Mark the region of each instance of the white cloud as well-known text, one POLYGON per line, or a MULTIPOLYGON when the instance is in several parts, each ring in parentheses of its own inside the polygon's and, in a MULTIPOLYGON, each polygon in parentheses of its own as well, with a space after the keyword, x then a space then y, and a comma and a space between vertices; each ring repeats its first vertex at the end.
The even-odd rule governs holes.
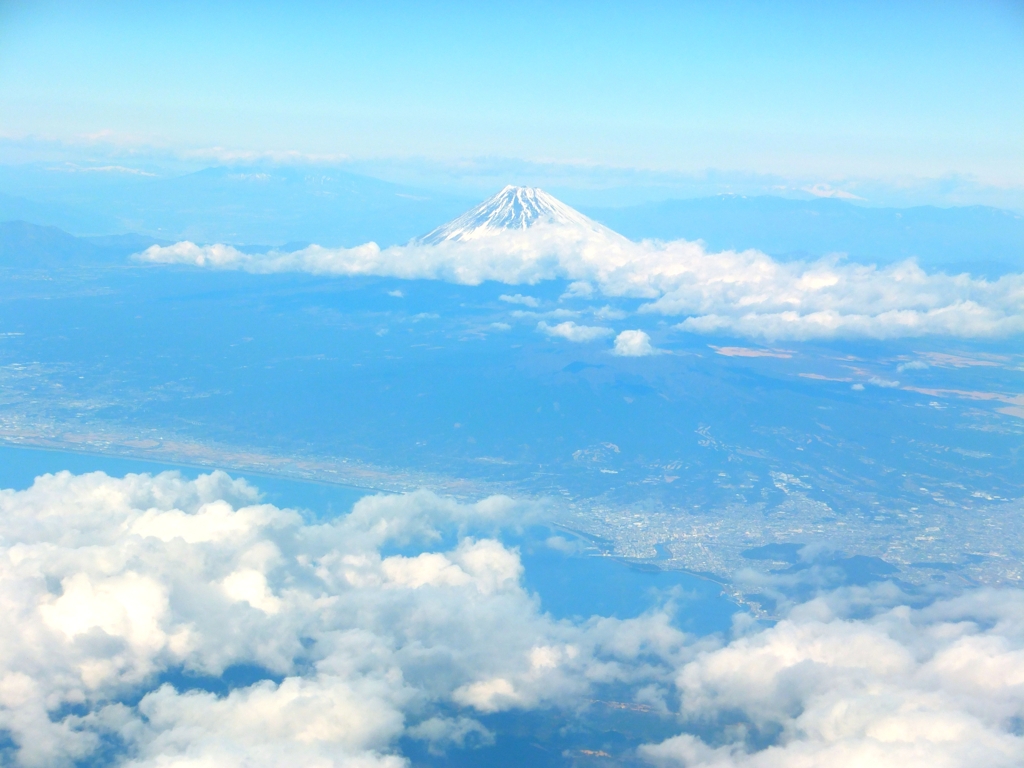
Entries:
POLYGON ((900 385, 899 381, 883 379, 883 378, 876 376, 871 376, 868 381, 873 385, 884 388, 898 388, 900 385))
POLYGON ((723 333, 762 338, 769 341, 784 339, 803 340, 817 338, 850 337, 865 337, 881 339, 922 336, 936 334, 969 338, 1011 335, 1024 331, 1024 316, 1015 307, 1005 311, 984 306, 972 301, 957 301, 949 305, 929 310, 908 309, 887 310, 874 315, 857 312, 846 313, 828 308, 803 314, 793 311, 760 313, 750 312, 736 315, 712 314, 689 317, 677 326, 680 330, 699 333, 723 333))
POLYGON ((627 356, 636 357, 656 354, 660 351, 651 346, 649 335, 642 330, 627 330, 620 333, 615 339, 613 353, 620 356, 627 356))
POLYGON ((540 612, 536 599, 523 588, 520 555, 485 532, 530 520, 535 508, 500 496, 465 505, 427 493, 363 498, 350 514, 331 523, 308 525, 294 512, 259 503, 254 489, 219 472, 189 482, 172 473, 114 479, 99 473, 77 477, 63 473, 40 478, 27 492, 0 491, 0 728, 14 741, 13 762, 28 766, 71 765, 120 741, 131 766, 182 765, 404 765, 395 745, 404 732, 436 749, 492 739, 473 713, 574 703, 597 683, 666 677, 670 667, 634 669, 636 654, 653 652, 666 659, 690 654, 687 637, 654 615, 631 621, 558 622, 540 612), (237 664, 262 667, 275 677, 221 695, 157 684, 162 672, 215 676, 237 664), (443 529, 463 531, 453 549, 383 557, 381 546, 437 542, 443 529))
POLYGON ((602 320, 620 320, 628 317, 628 313, 622 310, 607 305, 592 311, 595 317, 602 320))
POLYGON ((590 298, 594 293, 594 288, 588 281, 575 281, 569 284, 567 289, 560 298, 562 299, 571 298, 590 298))
POLYGON ((770 629, 734 641, 728 646, 703 653, 680 669, 676 679, 683 719, 707 724, 726 719, 738 724, 722 731, 727 737, 712 746, 691 735, 681 735, 641 749, 641 754, 657 766, 764 768, 788 766, 873 766, 898 768, 978 765, 1015 766, 1024 752, 1024 738, 1013 730, 1024 713, 1024 592, 981 591, 916 610, 901 605, 861 621, 849 618, 856 607, 835 599, 818 599, 795 609, 788 618, 770 629), (755 735, 779 734, 767 748, 752 748, 755 735))
POLYGON ((925 370, 930 367, 927 363, 921 360, 914 360, 909 362, 903 363, 897 366, 897 371, 902 372, 909 370, 925 370))
POLYGON ((505 294, 498 296, 501 301, 513 304, 517 304, 535 308, 539 306, 539 302, 535 297, 524 295, 517 293, 518 294, 510 295, 505 294))
POLYGON ((477 720, 465 717, 453 718, 432 717, 409 729, 407 733, 414 738, 427 741, 431 752, 435 754, 443 754, 446 748, 450 746, 461 748, 474 742, 484 745, 493 744, 495 739, 493 734, 477 720))
POLYGON ((578 317, 582 314, 580 311, 557 308, 552 310, 544 312, 537 312, 529 310, 515 310, 511 311, 510 315, 515 318, 538 318, 557 319, 578 317))
POLYGON ((935 334, 965 337, 991 337, 1024 332, 1024 274, 1006 275, 993 282, 964 275, 928 274, 911 260, 882 268, 827 259, 811 262, 779 262, 759 251, 708 253, 699 242, 632 242, 607 230, 566 227, 541 223, 524 230, 509 230, 463 242, 446 242, 436 245, 411 244, 383 249, 372 243, 349 249, 327 249, 315 245, 296 252, 249 255, 225 245, 198 246, 188 241, 165 247, 153 246, 137 257, 143 261, 265 273, 299 271, 330 275, 377 275, 411 279, 436 279, 472 285, 491 280, 511 285, 532 284, 557 278, 572 280, 566 296, 590 296, 596 289, 606 296, 649 299, 640 311, 686 317, 678 327, 686 332, 731 334, 769 339, 799 339, 843 336, 885 338, 935 334))
POLYGON ((578 325, 570 320, 552 326, 541 320, 535 329, 550 336, 563 338, 575 342, 589 342, 612 335, 614 331, 607 327, 578 325))
POLYGON ((406 764, 397 749, 402 736, 423 740, 434 752, 489 743, 495 737, 478 718, 507 708, 584 707, 604 684, 678 719, 681 736, 642 748, 641 755, 655 764, 704 766, 861 765, 1012 765, 1024 748, 1018 725, 1024 714, 1024 591, 981 591, 916 609, 899 605, 895 588, 850 588, 797 607, 769 630, 739 621, 734 639, 687 637, 659 610, 628 621, 597 617, 580 622, 554 621, 524 588, 520 555, 489 534, 532 518, 538 509, 499 495, 468 505, 425 492, 363 498, 346 517, 309 525, 295 512, 260 503, 255 489, 218 472, 188 482, 174 473, 114 479, 101 474, 43 476, 28 491, 0 491, 0 727, 14 743, 7 760, 23 766, 58 766, 91 761, 120 743, 122 764, 132 766, 201 765, 336 765, 397 768, 406 764), (221 695, 158 682, 165 672, 179 682, 193 675, 217 677, 234 664, 262 667, 272 677, 221 695), (416 545, 419 553, 384 555, 381 547, 416 545), (455 545, 438 546, 444 532, 457 532, 455 545), (689 733, 711 734, 705 743, 689 733))

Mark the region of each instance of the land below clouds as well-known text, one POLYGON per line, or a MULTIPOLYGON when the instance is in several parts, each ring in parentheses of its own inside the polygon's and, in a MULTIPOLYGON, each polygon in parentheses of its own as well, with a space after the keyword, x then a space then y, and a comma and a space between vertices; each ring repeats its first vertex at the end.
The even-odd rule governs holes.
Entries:
MULTIPOLYGON (((496 493, 549 500, 549 520, 604 542, 599 552, 637 562, 710 574, 770 612, 772 585, 737 572, 845 580, 844 557, 878 557, 899 570, 867 575, 956 590, 978 584, 1014 584, 1020 580, 1020 528, 1014 524, 1024 484, 1012 453, 1024 428, 1007 403, 1024 360, 1006 345, 937 341, 762 345, 685 337, 656 340, 673 354, 637 359, 617 357, 598 347, 537 333, 534 319, 497 295, 501 288, 365 279, 324 284, 307 276, 282 277, 280 282, 238 273, 204 274, 133 269, 94 279, 14 282, 4 302, 22 329, 0 338, 4 397, 0 420, 6 444, 76 450, 402 492, 424 487, 469 500, 496 493), (816 561, 750 560, 743 552, 775 542, 833 548, 816 561), (801 571, 823 563, 840 571, 801 571)), ((539 305, 552 297, 534 290, 539 305)))

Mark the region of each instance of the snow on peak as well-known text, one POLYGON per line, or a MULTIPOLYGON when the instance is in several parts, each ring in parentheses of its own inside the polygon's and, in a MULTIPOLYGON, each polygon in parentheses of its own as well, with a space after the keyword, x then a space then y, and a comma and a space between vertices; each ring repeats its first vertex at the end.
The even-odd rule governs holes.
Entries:
POLYGON ((508 185, 498 193, 467 212, 416 240, 416 244, 433 245, 448 241, 467 241, 509 230, 524 230, 540 223, 552 224, 595 232, 606 231, 602 226, 538 188, 508 185))

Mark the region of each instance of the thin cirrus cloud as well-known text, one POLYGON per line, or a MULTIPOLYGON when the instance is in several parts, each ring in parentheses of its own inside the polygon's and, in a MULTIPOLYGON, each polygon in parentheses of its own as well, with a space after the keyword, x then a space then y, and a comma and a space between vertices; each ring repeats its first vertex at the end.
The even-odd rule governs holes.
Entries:
MULTIPOLYGON (((603 227, 572 227, 542 222, 523 230, 498 230, 488 236, 460 242, 416 243, 382 249, 372 242, 353 248, 308 247, 299 251, 246 254, 230 246, 182 242, 169 246, 153 246, 136 257, 144 262, 242 270, 255 273, 304 272, 325 275, 374 275, 410 279, 435 279, 474 286, 488 280, 516 286, 555 279, 574 281, 568 296, 602 295, 645 299, 639 311, 682 318, 675 328, 686 332, 710 334, 724 333, 770 340, 845 337, 887 338, 938 335, 961 337, 997 337, 1024 332, 1024 274, 1011 274, 991 281, 962 274, 927 273, 912 260, 884 267, 845 262, 837 258, 808 262, 780 262, 759 251, 709 253, 699 241, 631 241, 603 227)), ((516 295, 504 300, 527 303, 516 295)))
POLYGON ((891 585, 839 589, 795 608, 770 629, 737 620, 732 638, 696 638, 673 627, 666 607, 633 619, 554 620, 523 586, 523 563, 496 535, 500 529, 532 518, 538 508, 500 496, 465 505, 426 492, 365 498, 339 520, 308 524, 298 513, 259 502, 256 488, 217 472, 187 481, 176 474, 111 476, 62 473, 40 477, 28 491, 0 491, 0 727, 8 737, 8 761, 21 766, 68 765, 100 759, 139 767, 176 764, 242 766, 304 765, 406 766, 399 740, 416 738, 434 750, 469 748, 495 739, 485 720, 491 712, 557 707, 577 711, 611 685, 620 696, 675 719, 678 735, 640 748, 639 756, 653 765, 762 768, 787 765, 884 766, 1015 765, 1024 748, 1018 725, 1024 713, 1024 591, 977 590, 915 610, 891 585), (266 679, 218 695, 160 679, 217 678, 236 664, 266 670, 266 679), (381 549, 396 544, 407 554, 387 555, 381 549))

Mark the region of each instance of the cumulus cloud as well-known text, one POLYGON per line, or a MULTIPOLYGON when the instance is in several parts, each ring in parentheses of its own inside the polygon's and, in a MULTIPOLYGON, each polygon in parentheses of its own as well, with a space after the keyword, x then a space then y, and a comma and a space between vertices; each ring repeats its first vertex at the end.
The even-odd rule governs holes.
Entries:
POLYGON ((642 330, 627 330, 620 333, 615 339, 613 353, 620 356, 640 357, 652 355, 658 352, 651 344, 649 335, 642 330))
POLYGON ((0 491, 0 728, 9 740, 6 760, 22 766, 60 766, 99 760, 131 766, 405 766, 399 739, 420 739, 434 753, 491 743, 495 736, 483 722, 488 714, 513 708, 582 707, 606 684, 677 721, 678 736, 641 748, 639 757, 664 766, 889 765, 1013 765, 1024 749, 1019 724, 1024 716, 1024 591, 978 591, 920 608, 903 607, 893 586, 836 591, 797 607, 770 629, 739 619, 733 638, 691 638, 673 627, 665 610, 626 620, 597 617, 575 622, 553 620, 524 587, 520 554, 494 537, 499 529, 528 520, 537 509, 500 495, 465 505, 427 492, 363 498, 348 515, 327 523, 307 524, 298 513, 261 503, 255 488, 217 472, 188 481, 173 473, 112 478, 103 474, 43 476, 28 491, 0 491), (238 667, 265 671, 258 680, 217 692, 202 684, 238 667))
POLYGON ((122 763, 134 766, 177 765, 405 765, 395 746, 402 735, 424 740, 434 750, 488 742, 492 735, 476 718, 485 712, 579 702, 594 685, 664 677, 669 668, 643 669, 634 662, 645 653, 672 660, 690 652, 687 638, 658 614, 623 622, 604 618, 576 625, 551 619, 523 587, 520 555, 489 535, 500 528, 529 520, 533 508, 500 496, 465 505, 427 493, 363 498, 347 516, 327 524, 307 525, 297 513, 260 503, 254 488, 218 472, 187 481, 173 473, 115 479, 99 473, 77 477, 63 473, 39 478, 27 492, 0 491, 0 730, 10 737, 12 762, 28 766, 57 766, 95 759, 120 744, 122 763), (187 681, 217 678, 238 665, 265 670, 264 679, 217 694, 187 681), (383 554, 383 547, 417 545, 420 554, 383 554), (456 542, 439 547, 444 531, 455 532, 456 542))
POLYGON ((594 310, 593 313, 596 318, 603 320, 620 320, 628 317, 628 313, 622 310, 607 305, 605 306, 594 310))
POLYGON ((539 301, 534 297, 517 293, 518 294, 511 295, 503 294, 499 296, 499 300, 507 303, 523 305, 534 308, 539 307, 539 301))
POLYGON ((860 620, 849 618, 857 602, 820 598, 799 607, 774 627, 733 641, 684 665, 676 677, 681 718, 694 724, 722 724, 716 744, 686 733, 640 749, 642 756, 659 767, 760 768, 827 765, 842 768, 868 765, 893 768, 1018 764, 1024 745, 1019 726, 1024 710, 1024 592, 981 591, 916 610, 901 605, 860 620))
POLYGON ((552 326, 541 320, 536 327, 537 331, 541 332, 549 336, 563 338, 575 342, 589 342, 612 335, 614 331, 608 327, 578 325, 570 320, 552 326))
POLYGON ((709 253, 700 242, 632 242, 602 227, 564 226, 542 222, 523 230, 501 230, 466 241, 447 241, 432 245, 414 243, 382 249, 372 242, 355 248, 328 249, 313 245, 300 251, 247 254, 226 245, 199 246, 190 242, 151 247, 136 258, 152 263, 181 264, 264 273, 299 271, 328 275, 377 275, 411 279, 436 279, 471 285, 491 280, 515 286, 559 278, 572 281, 566 297, 589 297, 597 291, 606 296, 648 299, 640 311, 685 317, 677 327, 686 332, 726 334, 773 339, 803 339, 841 336, 887 338, 934 334, 965 337, 997 336, 1024 332, 1024 275, 1007 275, 992 281, 961 275, 928 274, 911 260, 881 268, 829 258, 813 262, 779 262, 758 251, 709 253))
POLYGON ((560 298, 562 299, 573 298, 589 298, 593 296, 594 292, 594 288, 588 281, 575 281, 569 284, 567 289, 560 298))

